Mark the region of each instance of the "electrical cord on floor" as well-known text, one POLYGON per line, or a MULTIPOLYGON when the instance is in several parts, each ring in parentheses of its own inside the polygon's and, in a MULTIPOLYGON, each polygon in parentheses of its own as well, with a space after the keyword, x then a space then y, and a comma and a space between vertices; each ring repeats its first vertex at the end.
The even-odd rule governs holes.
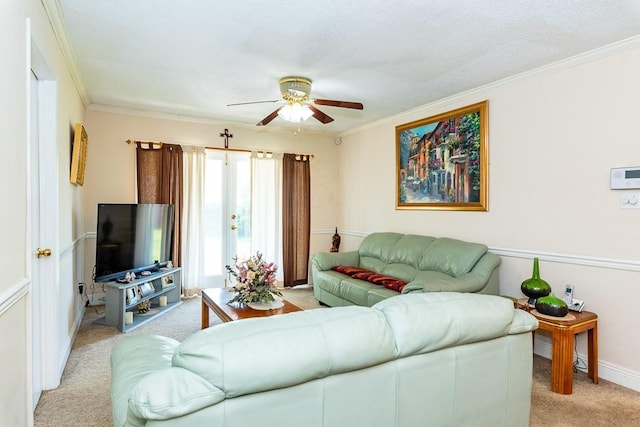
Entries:
MULTIPOLYGON (((105 311, 101 312, 95 307, 97 306, 92 305, 91 302, 94 298, 95 294, 95 283, 93 280, 90 286, 89 285, 90 291, 90 292, 86 290, 87 286, 84 287, 85 291, 85 293, 82 298, 82 299, 85 303, 85 307, 90 307, 99 315, 103 313, 105 311)), ((103 287, 104 289, 104 284, 103 287)))
POLYGON ((585 361, 582 360, 579 356, 577 349, 577 340, 574 340, 574 346, 575 360, 573 364, 573 372, 576 373, 580 370, 585 370, 588 368, 585 361))

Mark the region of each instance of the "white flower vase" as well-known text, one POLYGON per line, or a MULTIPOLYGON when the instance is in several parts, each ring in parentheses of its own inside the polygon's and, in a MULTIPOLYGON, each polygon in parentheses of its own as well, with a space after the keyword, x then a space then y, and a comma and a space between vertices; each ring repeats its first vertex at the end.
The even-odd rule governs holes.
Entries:
POLYGON ((250 308, 257 310, 268 310, 277 309, 283 307, 284 303, 283 298, 277 295, 273 295, 275 301, 265 302, 251 302, 247 304, 250 308))

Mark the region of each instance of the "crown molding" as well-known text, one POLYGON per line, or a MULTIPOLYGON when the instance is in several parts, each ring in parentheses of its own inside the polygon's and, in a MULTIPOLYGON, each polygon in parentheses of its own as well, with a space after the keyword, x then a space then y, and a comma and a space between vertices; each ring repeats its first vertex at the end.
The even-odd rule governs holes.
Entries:
POLYGON ((76 59, 70 44, 64 22, 64 18, 58 0, 41 0, 55 37, 62 52, 63 58, 82 103, 85 108, 90 104, 90 98, 87 91, 78 68, 76 59))
MULTIPOLYGON (((112 106, 101 104, 91 104, 86 106, 86 110, 90 111, 141 117, 163 120, 170 120, 182 122, 221 126, 239 128, 261 133, 280 133, 289 134, 294 133, 297 137, 301 130, 290 127, 275 126, 267 127, 257 127, 256 125, 210 118, 183 115, 172 113, 167 113, 154 111, 112 106)), ((329 137, 333 139, 335 134, 331 132, 304 128, 304 134, 306 134, 329 137)))

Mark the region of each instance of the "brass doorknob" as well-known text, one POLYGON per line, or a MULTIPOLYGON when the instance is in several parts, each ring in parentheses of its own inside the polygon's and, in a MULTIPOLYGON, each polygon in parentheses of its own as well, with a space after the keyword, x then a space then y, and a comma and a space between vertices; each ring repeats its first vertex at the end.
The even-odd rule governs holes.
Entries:
POLYGON ((231 230, 237 230, 238 227, 236 225, 232 225, 231 228, 231 230))
POLYGON ((47 248, 44 249, 38 248, 36 252, 37 257, 39 258, 43 256, 47 257, 51 256, 52 252, 51 249, 47 248))

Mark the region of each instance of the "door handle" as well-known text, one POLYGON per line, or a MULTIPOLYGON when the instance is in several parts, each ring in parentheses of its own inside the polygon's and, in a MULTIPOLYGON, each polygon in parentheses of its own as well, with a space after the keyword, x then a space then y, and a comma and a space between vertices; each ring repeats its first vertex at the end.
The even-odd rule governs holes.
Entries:
POLYGON ((236 230, 239 228, 235 225, 232 225, 231 228, 231 230, 236 230))
POLYGON ((44 249, 38 248, 36 252, 37 259, 38 258, 43 257, 41 256, 47 257, 51 256, 52 252, 51 249, 47 248, 44 249))

